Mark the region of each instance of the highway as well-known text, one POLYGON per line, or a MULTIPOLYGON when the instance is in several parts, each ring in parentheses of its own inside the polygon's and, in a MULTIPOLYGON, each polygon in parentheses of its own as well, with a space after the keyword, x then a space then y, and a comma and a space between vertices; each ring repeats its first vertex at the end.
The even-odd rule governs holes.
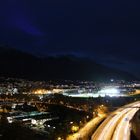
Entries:
POLYGON ((91 140, 129 140, 130 138, 130 121, 133 117, 134 115, 138 110, 138 108, 134 108, 135 107, 140 107, 140 102, 134 102, 136 103, 132 103, 122 107, 110 114, 107 118, 99 127, 92 136, 91 140), (132 107, 132 108, 128 108, 131 107, 132 107))
POLYGON ((130 138, 130 133, 131 127, 130 122, 134 115, 134 114, 140 109, 136 108, 134 109, 133 109, 124 115, 119 123, 116 128, 113 136, 112 140, 129 140, 130 138))

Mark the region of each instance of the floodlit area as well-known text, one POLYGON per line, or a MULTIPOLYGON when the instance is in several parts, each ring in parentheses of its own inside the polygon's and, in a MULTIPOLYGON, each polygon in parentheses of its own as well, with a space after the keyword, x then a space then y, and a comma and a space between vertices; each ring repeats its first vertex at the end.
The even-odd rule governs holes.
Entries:
POLYGON ((101 89, 98 93, 99 95, 104 97, 105 96, 111 96, 109 97, 116 96, 121 96, 120 91, 118 88, 114 88, 113 87, 109 88, 105 88, 101 89))
POLYGON ((110 87, 106 87, 102 89, 97 92, 93 93, 95 92, 91 93, 85 93, 77 94, 79 93, 71 94, 67 94, 65 93, 64 95, 72 97, 84 97, 82 98, 86 97, 84 98, 89 97, 95 97, 96 98, 100 96, 101 97, 109 96, 112 97, 123 96, 127 96, 122 93, 121 92, 119 88, 110 87))

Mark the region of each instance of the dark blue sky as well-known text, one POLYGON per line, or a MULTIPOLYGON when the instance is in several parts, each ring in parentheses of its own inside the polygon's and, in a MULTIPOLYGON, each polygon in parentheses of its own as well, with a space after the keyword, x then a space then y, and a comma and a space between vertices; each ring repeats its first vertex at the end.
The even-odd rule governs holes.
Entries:
POLYGON ((140 48, 140 2, 133 0, 89 0, 2 0, 0 6, 0 45, 7 45, 29 52, 39 55, 64 54, 74 54, 77 56, 84 56, 92 58, 101 63, 121 69, 126 70, 140 76, 139 72, 140 70, 140 54, 139 56, 140 48))

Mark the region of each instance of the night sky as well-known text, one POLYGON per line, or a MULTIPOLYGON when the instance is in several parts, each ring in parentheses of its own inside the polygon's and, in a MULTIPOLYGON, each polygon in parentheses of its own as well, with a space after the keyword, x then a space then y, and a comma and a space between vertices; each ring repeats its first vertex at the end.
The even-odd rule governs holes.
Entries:
POLYGON ((128 71, 140 77, 139 70, 140 72, 140 7, 140 2, 133 0, 66 0, 1 0, 0 7, 0 45, 4 45, 17 48, 24 51, 30 52, 37 55, 41 56, 50 55, 72 54, 78 56, 91 58, 98 62, 121 69, 128 71))

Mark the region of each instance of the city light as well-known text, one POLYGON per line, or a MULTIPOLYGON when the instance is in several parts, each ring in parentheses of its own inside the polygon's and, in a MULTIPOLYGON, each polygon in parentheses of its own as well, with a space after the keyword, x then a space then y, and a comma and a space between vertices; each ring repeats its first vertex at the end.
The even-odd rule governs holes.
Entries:
POLYGON ((103 97, 106 96, 110 96, 111 97, 116 96, 120 96, 120 92, 119 89, 111 87, 112 88, 104 88, 99 91, 98 94, 103 97))
POLYGON ((65 140, 63 138, 59 137, 58 136, 57 140, 65 140))
POLYGON ((98 91, 98 92, 89 93, 85 93, 77 94, 79 93, 72 94, 68 95, 70 94, 65 94, 65 96, 76 97, 86 98, 89 97, 95 97, 96 98, 100 96, 100 97, 111 96, 109 97, 118 96, 122 96, 122 94, 120 94, 120 90, 117 88, 111 87, 107 87, 105 88, 104 88, 98 91))
POLYGON ((31 122, 33 125, 37 124, 37 121, 33 119, 32 118, 31 122))
POLYGON ((71 130, 73 133, 78 131, 79 130, 79 126, 77 126, 73 125, 71 128, 71 130))
MULTIPOLYGON (((40 137, 44 136, 48 140, 55 139, 62 140, 67 139, 65 140, 91 139, 91 140, 95 138, 90 135, 93 134, 93 136, 95 132, 104 121, 103 120, 107 118, 114 120, 111 125, 107 123, 104 126, 107 131, 102 134, 109 137, 112 131, 108 130, 112 128, 115 129, 117 122, 119 126, 122 126, 122 133, 118 132, 118 136, 125 134, 123 131, 125 126, 127 131, 128 129, 129 120, 124 119, 123 123, 126 123, 126 125, 119 125, 123 121, 117 119, 123 119, 123 113, 129 109, 133 111, 139 110, 138 102, 135 107, 129 105, 129 102, 139 101, 140 97, 140 87, 138 87, 138 83, 140 86, 140 82, 130 82, 122 83, 122 81, 116 81, 108 83, 94 83, 88 82, 84 83, 80 81, 72 84, 70 83, 66 84, 66 86, 58 82, 57 84, 50 83, 30 82, 25 81, 20 83, 16 81, 12 86, 9 81, 8 83, 3 85, 3 83, 0 85, 1 99, 0 98, 1 104, 0 109, 1 113, 0 117, 0 121, 2 121, 3 125, 9 125, 10 128, 14 123, 18 122, 19 125, 32 130, 41 134, 40 137), (15 84, 20 94, 15 94, 12 92, 15 87, 15 84), (130 106, 121 107, 121 105, 125 105, 125 104, 130 106), (31 84, 34 87, 30 87, 31 84), (21 93, 21 89, 23 90, 21 93)), ((99 135, 102 130, 99 129, 99 135)), ((100 137, 104 140, 104 136, 100 137)), ((19 129, 18 125, 16 129, 19 129)), ((116 139, 120 139, 117 136, 116 139)))

